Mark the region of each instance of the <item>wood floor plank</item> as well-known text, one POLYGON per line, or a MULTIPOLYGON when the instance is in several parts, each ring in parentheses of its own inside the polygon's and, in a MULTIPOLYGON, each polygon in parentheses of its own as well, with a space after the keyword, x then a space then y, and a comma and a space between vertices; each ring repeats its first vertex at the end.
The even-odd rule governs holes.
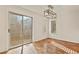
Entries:
MULTIPOLYGON (((51 46, 52 45, 53 47, 53 44, 50 43, 53 42, 53 41, 62 45, 66 47, 79 53, 79 43, 76 43, 65 41, 60 40, 51 38, 46 38, 48 39, 41 40, 34 43, 34 45, 37 51, 39 51, 39 53, 46 53, 44 52, 45 50, 44 45, 46 44, 51 46)), ((47 52, 50 54, 67 54, 67 52, 63 51, 63 50, 56 47, 54 52, 52 52, 53 50, 53 48, 49 47, 51 48, 47 47, 49 48, 46 48, 50 50, 47 52)))

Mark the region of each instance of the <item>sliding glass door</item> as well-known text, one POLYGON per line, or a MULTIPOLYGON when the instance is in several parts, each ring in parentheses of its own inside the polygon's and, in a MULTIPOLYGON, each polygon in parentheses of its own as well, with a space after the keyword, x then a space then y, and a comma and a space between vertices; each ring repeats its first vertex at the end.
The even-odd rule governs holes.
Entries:
POLYGON ((10 40, 10 47, 16 47, 21 45, 24 44, 32 42, 32 18, 27 16, 24 16, 13 13, 10 12, 9 15, 9 26, 10 40))
POLYGON ((23 16, 23 42, 25 43, 28 42, 26 43, 32 42, 32 18, 30 17, 23 16))

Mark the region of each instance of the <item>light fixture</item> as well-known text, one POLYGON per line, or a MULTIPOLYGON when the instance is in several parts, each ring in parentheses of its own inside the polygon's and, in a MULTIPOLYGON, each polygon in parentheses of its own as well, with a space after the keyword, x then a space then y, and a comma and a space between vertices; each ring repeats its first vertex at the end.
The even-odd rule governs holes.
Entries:
POLYGON ((54 7, 50 5, 48 5, 48 10, 47 8, 44 12, 44 16, 49 19, 55 19, 56 17, 56 13, 54 11, 54 7))

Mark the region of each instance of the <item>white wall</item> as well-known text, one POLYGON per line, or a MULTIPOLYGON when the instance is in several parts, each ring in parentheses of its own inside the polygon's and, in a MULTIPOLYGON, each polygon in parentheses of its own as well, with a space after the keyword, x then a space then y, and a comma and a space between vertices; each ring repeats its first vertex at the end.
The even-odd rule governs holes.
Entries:
POLYGON ((9 49, 9 43, 10 37, 8 31, 9 26, 8 23, 8 12, 10 11, 20 14, 28 16, 32 16, 33 18, 33 38, 32 36, 33 39, 31 40, 36 41, 42 39, 47 38, 48 34, 48 24, 47 26, 48 20, 43 17, 39 14, 32 12, 34 11, 30 11, 27 9, 22 9, 21 7, 17 6, 0 6, 0 52, 1 52, 5 51, 9 49))
POLYGON ((7 51, 8 47, 8 35, 7 28, 8 30, 8 25, 7 21, 8 23, 7 18, 7 9, 5 7, 1 6, 0 7, 0 52, 3 51, 5 51, 5 48, 7 51))
POLYGON ((50 35, 51 36, 49 37, 56 38, 63 40, 74 42, 78 42, 79 44, 79 6, 68 6, 64 5, 62 6, 55 6, 55 9, 57 13, 57 31, 56 29, 57 33, 58 34, 50 35))

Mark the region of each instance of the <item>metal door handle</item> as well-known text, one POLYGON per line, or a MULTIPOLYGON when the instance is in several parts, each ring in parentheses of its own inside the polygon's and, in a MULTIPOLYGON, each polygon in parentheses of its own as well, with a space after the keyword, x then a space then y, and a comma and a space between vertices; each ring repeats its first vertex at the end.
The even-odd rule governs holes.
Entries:
POLYGON ((9 34, 10 33, 10 29, 8 29, 9 34))

